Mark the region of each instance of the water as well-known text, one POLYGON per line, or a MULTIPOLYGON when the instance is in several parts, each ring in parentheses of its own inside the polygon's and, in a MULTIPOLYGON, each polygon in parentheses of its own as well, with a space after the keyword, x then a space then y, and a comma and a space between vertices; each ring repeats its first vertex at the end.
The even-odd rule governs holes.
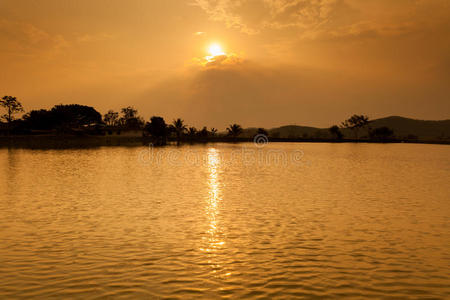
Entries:
POLYGON ((296 144, 280 143, 258 148, 251 144, 217 144, 159 148, 151 151, 144 147, 110 147, 91 149, 49 150, 0 149, 0 298, 181 298, 337 298, 343 297, 417 299, 450 297, 450 221, 450 147, 441 145, 379 144, 296 144))

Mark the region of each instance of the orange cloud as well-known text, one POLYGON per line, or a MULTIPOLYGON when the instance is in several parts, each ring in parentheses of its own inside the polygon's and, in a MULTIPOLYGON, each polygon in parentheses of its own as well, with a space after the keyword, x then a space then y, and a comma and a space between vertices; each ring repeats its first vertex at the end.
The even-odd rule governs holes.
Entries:
POLYGON ((4 19, 0 21, 0 51, 16 55, 42 55, 45 53, 57 51, 69 47, 69 42, 60 35, 52 35, 45 31, 31 24, 20 22, 15 22, 4 19))
POLYGON ((243 58, 234 53, 228 53, 226 54, 213 56, 209 56, 194 58, 193 61, 193 65, 196 66, 200 66, 205 68, 220 67, 221 67, 240 64, 244 62, 243 58))
POLYGON ((258 1, 244 0, 240 1, 226 0, 221 1, 209 0, 196 0, 196 4, 206 12, 212 20, 223 22, 229 27, 239 29, 243 32, 250 34, 258 33, 266 28, 281 28, 296 27, 308 29, 320 26, 330 21, 335 11, 342 6, 343 0, 264 0, 258 1))
MULTIPOLYGON (((206 125, 222 128, 231 122, 237 122, 245 126, 275 126, 285 124, 308 124, 325 127, 337 123, 351 113, 370 113, 371 117, 394 115, 418 116, 419 110, 422 115, 435 115, 437 106, 443 108, 439 94, 449 90, 440 83, 436 82, 419 85, 410 79, 399 80, 394 82, 388 78, 367 78, 360 75, 345 75, 339 72, 290 66, 269 67, 247 60, 226 64, 227 58, 221 57, 214 64, 207 66, 193 67, 149 89, 135 105, 144 111, 165 116, 169 120, 180 116, 194 126, 206 125), (422 101, 424 95, 428 95, 433 92, 436 96, 426 102, 422 101), (409 105, 404 105, 407 99, 409 105), (444 89, 440 93, 437 89, 444 89)), ((444 104, 448 112, 449 103, 444 104)))
POLYGON ((256 34, 271 30, 285 30, 291 33, 289 37, 296 36, 309 39, 346 38, 354 36, 371 36, 385 35, 390 36, 418 30, 424 26, 447 26, 450 15, 450 3, 446 0, 418 0, 414 1, 406 0, 401 1, 383 0, 371 1, 349 0, 263 0, 259 1, 245 0, 238 1, 230 0, 196 0, 196 4, 206 12, 211 20, 225 23, 227 27, 236 29, 249 34, 256 34))

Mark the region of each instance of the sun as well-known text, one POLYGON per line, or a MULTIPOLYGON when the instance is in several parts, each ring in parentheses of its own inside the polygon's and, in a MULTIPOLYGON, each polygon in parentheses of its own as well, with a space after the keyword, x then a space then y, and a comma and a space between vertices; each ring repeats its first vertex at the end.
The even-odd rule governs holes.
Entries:
POLYGON ((209 46, 209 52, 211 55, 211 57, 222 56, 220 55, 225 55, 225 53, 222 49, 222 48, 219 44, 215 43, 209 46))
POLYGON ((217 64, 222 63, 227 60, 231 55, 232 57, 232 53, 229 53, 225 52, 220 44, 216 42, 209 44, 205 50, 210 54, 206 55, 203 59, 202 57, 202 64, 205 65, 217 64))

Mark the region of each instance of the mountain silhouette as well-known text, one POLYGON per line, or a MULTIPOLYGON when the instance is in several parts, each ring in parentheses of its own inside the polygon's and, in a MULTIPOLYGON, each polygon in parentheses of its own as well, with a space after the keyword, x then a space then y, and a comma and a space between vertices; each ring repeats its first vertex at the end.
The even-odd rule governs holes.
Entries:
MULTIPOLYGON (((394 131, 394 136, 399 139, 417 139, 426 141, 429 140, 450 140, 450 119, 444 120, 420 120, 397 116, 391 116, 383 118, 375 119, 370 122, 368 127, 362 129, 360 134, 362 138, 369 136, 369 129, 373 129, 384 127, 388 127, 394 131)), ((332 138, 328 128, 320 128, 307 126, 291 125, 268 129, 269 136, 281 138, 332 138)), ((253 137, 256 133, 258 128, 245 128, 241 137, 253 137)), ((350 129, 340 129, 346 138, 352 138, 353 135, 350 129)))

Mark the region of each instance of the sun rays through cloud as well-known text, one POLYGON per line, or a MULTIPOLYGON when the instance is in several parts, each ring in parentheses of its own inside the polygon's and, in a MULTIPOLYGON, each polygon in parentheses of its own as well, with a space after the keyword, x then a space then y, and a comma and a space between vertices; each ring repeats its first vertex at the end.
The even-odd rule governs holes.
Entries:
POLYGON ((205 48, 205 52, 203 53, 207 55, 202 55, 198 57, 193 58, 192 61, 194 66, 209 67, 216 67, 230 65, 235 65, 241 63, 243 60, 243 55, 232 52, 228 52, 221 44, 217 42, 209 43, 205 48))

